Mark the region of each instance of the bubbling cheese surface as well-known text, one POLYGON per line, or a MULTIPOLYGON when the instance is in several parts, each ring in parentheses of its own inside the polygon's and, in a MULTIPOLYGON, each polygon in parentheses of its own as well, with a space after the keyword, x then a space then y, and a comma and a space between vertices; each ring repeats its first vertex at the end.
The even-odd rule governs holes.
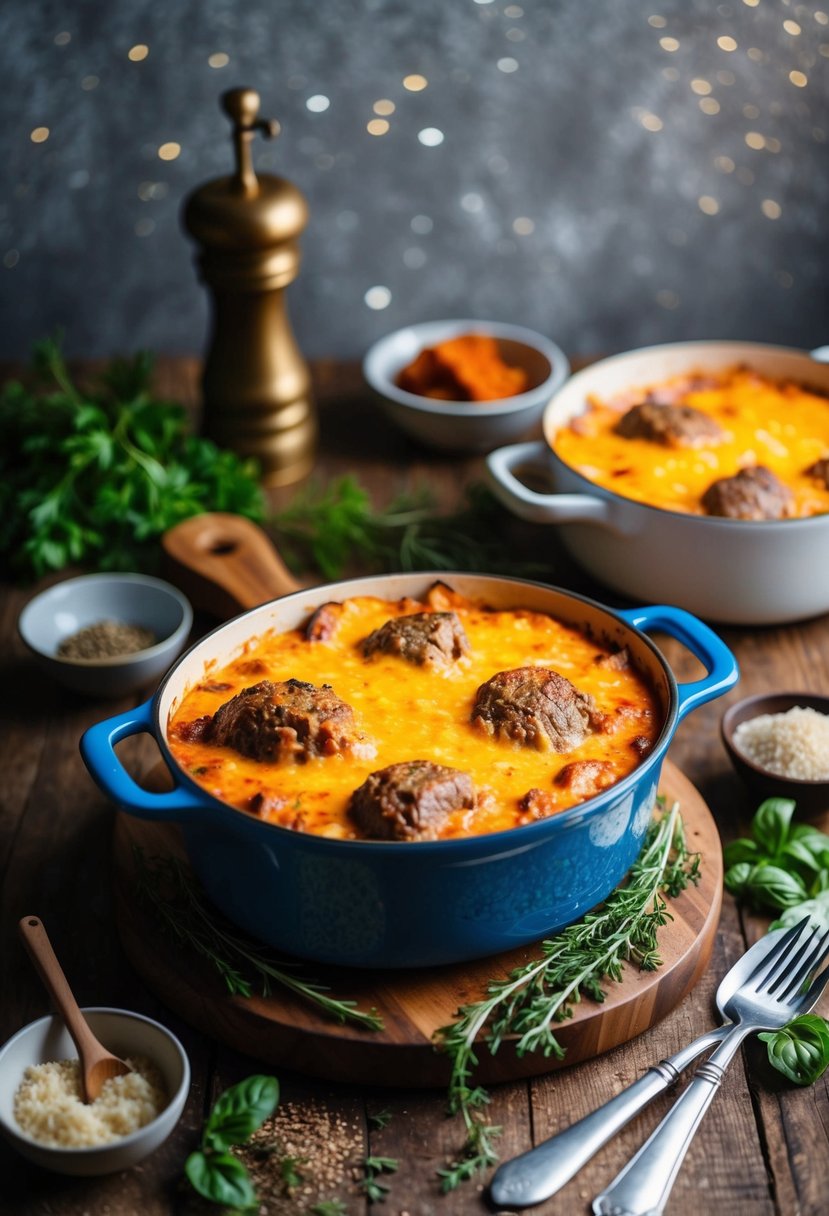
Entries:
POLYGON ((454 814, 440 832, 441 837, 476 835, 506 829, 530 821, 518 801, 531 789, 542 790, 553 814, 590 796, 554 783, 556 774, 574 760, 606 761, 613 783, 632 771, 659 734, 664 719, 653 688, 633 664, 619 668, 606 662, 612 651, 575 628, 542 613, 522 609, 491 610, 437 585, 440 603, 358 597, 343 601, 335 634, 327 641, 308 641, 302 629, 266 634, 247 643, 243 654, 220 670, 210 669, 200 683, 188 691, 169 722, 168 744, 179 765, 212 795, 243 810, 261 793, 259 816, 286 827, 337 838, 355 838, 356 832, 347 812, 351 794, 371 772, 402 761, 426 760, 470 773, 478 793, 475 809, 454 814), (353 709, 360 728, 377 750, 372 759, 345 754, 308 758, 306 762, 267 763, 247 758, 230 748, 188 738, 188 725, 211 714, 243 689, 264 680, 281 681, 293 678, 332 688, 353 709), (478 687, 497 672, 527 666, 552 668, 594 699, 598 710, 607 715, 607 730, 589 735, 577 749, 561 754, 491 737, 469 721, 478 687), (455 611, 469 640, 470 653, 440 670, 414 665, 395 654, 363 655, 360 642, 390 619, 420 612, 455 611))
POLYGON ((620 495, 662 509, 704 515, 700 500, 707 489, 717 479, 734 476, 741 468, 764 465, 794 492, 793 517, 801 518, 829 512, 829 488, 804 471, 829 453, 829 399, 794 383, 772 381, 743 366, 715 375, 684 376, 657 386, 640 387, 606 401, 590 397, 588 410, 556 433, 552 447, 561 460, 590 481, 620 495), (667 447, 641 438, 626 438, 613 431, 623 413, 650 394, 662 402, 689 406, 713 418, 725 433, 722 442, 694 447, 667 447))

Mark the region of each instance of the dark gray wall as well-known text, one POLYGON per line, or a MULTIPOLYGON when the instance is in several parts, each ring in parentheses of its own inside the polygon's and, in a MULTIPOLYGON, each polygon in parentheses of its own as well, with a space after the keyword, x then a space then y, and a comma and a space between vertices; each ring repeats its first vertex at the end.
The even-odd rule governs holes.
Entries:
POLYGON ((812 3, 681 0, 493 0, 97 0, 8 0, 0 17, 4 190, 0 215, 1 355, 20 357, 34 339, 62 325, 74 354, 102 354, 145 346, 179 353, 203 345, 207 305, 179 221, 179 202, 192 187, 230 168, 228 126, 217 106, 220 91, 250 83, 263 93, 263 113, 280 118, 283 136, 257 149, 257 164, 295 180, 309 197, 312 218, 304 239, 304 267, 289 296, 295 328, 305 352, 358 356, 375 337, 405 322, 453 315, 514 320, 544 331, 574 352, 610 351, 650 342, 709 336, 751 338, 807 346, 829 341, 826 277, 829 213, 829 17, 812 3), (365 129, 378 98, 395 102, 388 133, 376 138, 365 129), (391 301, 380 311, 367 306, 366 291, 386 287, 391 301), (401 82, 411 72, 427 77, 428 88, 410 93, 401 82), (181 156, 165 163, 156 152, 168 140, 181 144, 181 156), (427 127, 444 133, 439 146, 424 146, 417 135, 427 127), (127 51, 137 43, 150 47, 145 60, 131 63, 127 51), (330 99, 322 113, 308 108, 309 97, 330 99), (228 66, 212 68, 207 59, 222 51, 228 66), (46 141, 31 142, 36 127, 49 127, 46 141))

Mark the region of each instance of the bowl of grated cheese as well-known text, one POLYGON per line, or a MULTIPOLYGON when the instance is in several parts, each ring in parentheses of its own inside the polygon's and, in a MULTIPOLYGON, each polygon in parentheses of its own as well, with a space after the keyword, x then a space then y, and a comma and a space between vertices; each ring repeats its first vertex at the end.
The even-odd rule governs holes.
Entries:
POLYGON ((94 1033, 105 1045, 132 1065, 133 1072, 107 1080, 98 1098, 88 1105, 82 1101, 77 1053, 60 1015, 49 1015, 19 1030, 0 1050, 0 1133, 26 1158, 47 1169, 71 1175, 101 1175, 128 1168, 149 1155, 170 1135, 181 1115, 190 1087, 190 1069, 186 1054, 178 1038, 158 1022, 127 1010, 99 1007, 82 1011, 94 1033))
POLYGON ((758 798, 781 797, 795 800, 799 812, 813 815, 829 809, 829 696, 804 692, 759 695, 743 699, 729 708, 723 717, 721 727, 724 744, 736 771, 758 798))

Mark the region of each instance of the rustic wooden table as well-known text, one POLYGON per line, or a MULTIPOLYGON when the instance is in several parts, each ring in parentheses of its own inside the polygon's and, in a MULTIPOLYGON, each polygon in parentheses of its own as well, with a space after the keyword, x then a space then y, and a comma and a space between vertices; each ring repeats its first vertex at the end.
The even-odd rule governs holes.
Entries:
MULTIPOLYGON (((140 1166, 122 1174, 91 1180, 66 1178, 29 1167, 4 1144, 0 1149, 0 1212, 5 1216, 150 1216, 217 1211, 192 1198, 179 1184, 185 1156, 194 1148, 204 1113, 220 1090, 262 1067, 199 1035, 164 1008, 133 974, 120 949, 113 922, 110 858, 113 812, 81 763, 77 744, 83 729, 125 705, 81 700, 38 675, 16 634, 15 619, 33 590, 5 586, 0 610, 3 728, 0 732, 2 911, 0 919, 0 1041, 47 1010, 47 999, 16 937, 16 921, 27 912, 42 916, 81 1003, 118 1005, 162 1019, 181 1037, 190 1055, 194 1081, 185 1114, 171 1140, 140 1166)), ((384 1091, 371 1076, 360 1090, 315 1082, 281 1071, 280 1130, 284 1151, 301 1158, 302 1183, 290 1194, 274 1166, 264 1183, 262 1212, 304 1215, 321 1199, 340 1197, 350 1215, 366 1211, 366 1200, 355 1184, 355 1168, 368 1152, 400 1159, 383 1211, 392 1216, 461 1215, 488 1211, 483 1179, 443 1197, 434 1174, 458 1149, 463 1138, 457 1122, 446 1117, 444 1093, 384 1091), (386 1110, 393 1117, 379 1130, 370 1115, 386 1110)), ((826 1077, 810 1089, 796 1090, 768 1066, 763 1045, 751 1041, 731 1070, 686 1159, 669 1206, 670 1216, 697 1216, 701 1205, 734 1216, 804 1216, 829 1211, 829 1084, 826 1077)), ((494 1088, 490 1121, 503 1125, 502 1154, 509 1157, 575 1120, 712 1024, 715 983, 759 930, 726 898, 710 970, 689 997, 652 1031, 596 1060, 531 1081, 494 1088)), ((743 833, 753 807, 729 765, 717 731, 725 706, 742 695, 781 688, 829 692, 829 616, 803 624, 776 629, 722 629, 742 665, 740 690, 694 713, 680 729, 669 754, 699 788, 713 810, 724 841, 743 833)), ((317 477, 355 472, 381 502, 405 487, 426 480, 445 504, 456 502, 462 483, 480 478, 480 461, 440 457, 415 449, 372 410, 354 367, 328 363, 316 367, 323 435, 317 477)), ((668 1107, 667 1096, 606 1147, 557 1197, 535 1210, 565 1216, 588 1211, 590 1199, 621 1167, 668 1107)), ((595 595, 611 605, 621 602, 574 568, 549 530, 504 518, 504 543, 549 561, 548 581, 595 595)), ((195 401, 196 366, 194 360, 166 360, 158 368, 159 388, 175 400, 195 401)), ((675 643, 665 648, 680 678, 690 678, 697 663, 675 643)))

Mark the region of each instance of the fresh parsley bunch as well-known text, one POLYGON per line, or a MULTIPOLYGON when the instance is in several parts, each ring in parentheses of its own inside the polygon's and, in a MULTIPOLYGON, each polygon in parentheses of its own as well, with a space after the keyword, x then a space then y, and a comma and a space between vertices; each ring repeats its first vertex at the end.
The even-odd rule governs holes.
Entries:
POLYGON ((40 342, 34 353, 35 391, 14 380, 0 391, 0 562, 23 577, 36 577, 75 562, 99 569, 152 569, 158 558, 157 538, 169 527, 205 510, 233 511, 259 521, 264 516, 264 502, 255 465, 188 433, 186 415, 180 406, 154 398, 150 390, 151 358, 146 354, 114 362, 88 391, 81 391, 71 380, 56 340, 40 342))
POLYGON ((200 1149, 190 1154, 185 1164, 185 1173, 193 1188, 207 1200, 238 1210, 252 1210, 256 1204, 256 1193, 244 1164, 228 1151, 231 1146, 245 1142, 273 1112, 279 1100, 279 1086, 275 1077, 255 1075, 225 1091, 216 1102, 204 1126, 200 1149))

